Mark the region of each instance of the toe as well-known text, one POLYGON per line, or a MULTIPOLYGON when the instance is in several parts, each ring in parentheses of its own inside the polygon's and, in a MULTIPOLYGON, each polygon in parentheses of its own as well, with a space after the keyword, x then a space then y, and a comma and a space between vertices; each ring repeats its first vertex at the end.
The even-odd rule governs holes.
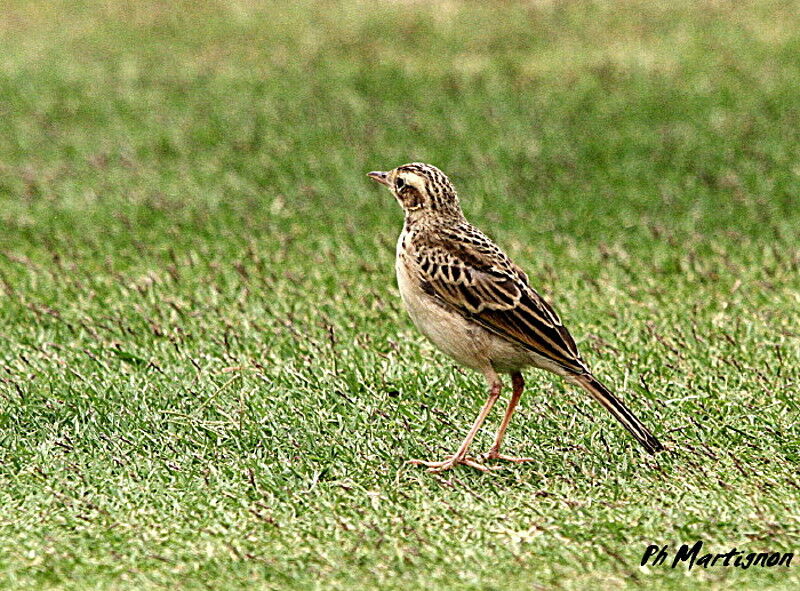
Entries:
POLYGON ((448 470, 459 464, 465 465, 481 471, 486 472, 498 469, 500 467, 490 467, 483 464, 479 459, 472 457, 457 457, 453 456, 441 461, 427 461, 416 459, 408 460, 407 464, 420 465, 427 467, 429 472, 436 473, 448 470))

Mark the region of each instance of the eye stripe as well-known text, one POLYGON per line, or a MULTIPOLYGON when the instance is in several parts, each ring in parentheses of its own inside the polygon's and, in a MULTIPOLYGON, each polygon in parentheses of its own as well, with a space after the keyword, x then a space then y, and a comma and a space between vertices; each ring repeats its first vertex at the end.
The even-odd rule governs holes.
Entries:
POLYGON ((461 216, 460 206, 456 192, 446 175, 434 166, 417 162, 413 162, 397 167, 395 183, 392 189, 405 207, 413 204, 418 208, 461 216), (416 192, 415 196, 407 194, 412 190, 416 192), (406 176, 401 181, 400 174, 406 176))

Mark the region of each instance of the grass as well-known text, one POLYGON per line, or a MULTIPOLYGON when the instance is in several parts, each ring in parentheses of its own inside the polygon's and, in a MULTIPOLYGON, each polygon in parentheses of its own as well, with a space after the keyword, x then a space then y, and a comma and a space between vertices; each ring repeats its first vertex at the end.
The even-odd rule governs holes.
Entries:
MULTIPOLYGON (((799 569, 638 567, 646 545, 704 542, 708 551, 800 551, 800 427, 798 423, 800 220, 800 12, 795 2, 508 2, 490 8, 473 2, 298 2, 290 8, 241 2, 12 2, 4 3, 0 36, 0 587, 8 589, 598 589, 795 589, 799 569), (413 160, 435 162, 455 180, 468 216, 503 244, 560 311, 598 375, 622 394, 671 449, 654 459, 639 452, 625 432, 584 396, 543 372, 528 372, 529 389, 508 434, 508 451, 541 460, 488 475, 462 468, 435 477, 402 461, 419 456, 438 458, 454 449, 483 402, 483 380, 445 360, 409 325, 393 284, 393 247, 402 217, 389 195, 367 181, 363 173, 413 160)), ((487 448, 499 410, 475 444, 487 448)))

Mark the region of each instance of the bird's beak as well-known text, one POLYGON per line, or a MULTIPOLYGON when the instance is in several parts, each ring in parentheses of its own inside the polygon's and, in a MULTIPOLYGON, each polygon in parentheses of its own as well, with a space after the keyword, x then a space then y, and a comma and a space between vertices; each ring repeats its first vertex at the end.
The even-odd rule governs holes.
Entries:
POLYGON ((367 173, 367 176, 371 178, 377 182, 384 185, 389 186, 389 179, 388 181, 389 174, 388 172, 376 171, 367 173))

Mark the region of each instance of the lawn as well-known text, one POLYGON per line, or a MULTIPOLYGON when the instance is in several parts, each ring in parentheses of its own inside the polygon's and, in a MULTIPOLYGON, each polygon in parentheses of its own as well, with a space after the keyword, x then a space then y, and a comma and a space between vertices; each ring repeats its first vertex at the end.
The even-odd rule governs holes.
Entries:
MULTIPOLYGON (((638 566, 647 545, 705 542, 705 551, 800 552, 800 5, 795 2, 366 2, 123 2, 7 0, 0 9, 0 589, 496 589, 800 589, 800 555, 788 568, 638 566), (526 373, 529 389, 507 435, 507 450, 539 461, 486 474, 463 467, 436 476, 404 462, 411 457, 439 459, 456 448, 485 399, 483 377, 455 366, 418 335, 400 305, 392 264, 403 215, 389 194, 364 174, 418 159, 438 165, 457 185, 466 214, 506 249, 560 312, 597 375, 620 394, 670 449, 651 458, 589 397, 542 371, 526 373)), ((487 449, 501 414, 497 409, 475 442, 476 452, 487 449)))

